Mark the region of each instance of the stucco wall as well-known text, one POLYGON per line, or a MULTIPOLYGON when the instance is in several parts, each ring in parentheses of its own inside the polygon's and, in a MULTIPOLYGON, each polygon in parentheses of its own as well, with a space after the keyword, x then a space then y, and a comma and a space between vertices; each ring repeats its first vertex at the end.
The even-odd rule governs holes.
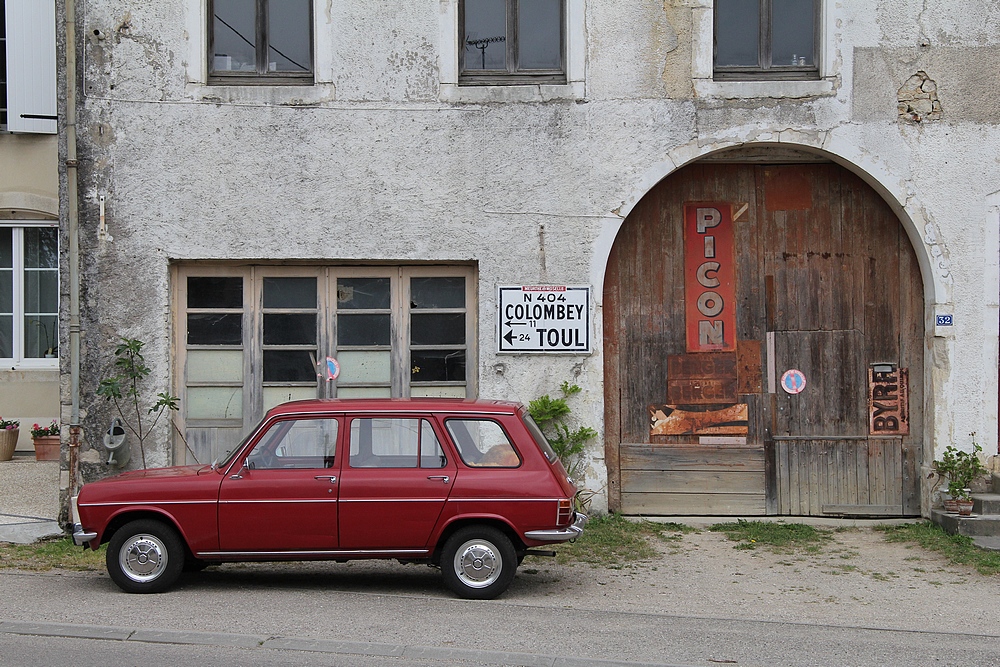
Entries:
MULTIPOLYGON (((711 81, 711 3, 707 0, 585 2, 585 94, 553 92, 545 102, 518 102, 550 93, 512 89, 486 90, 479 103, 448 103, 439 96, 442 44, 450 32, 441 15, 455 0, 389 2, 319 1, 315 9, 318 84, 306 88, 204 86, 204 3, 192 0, 158 2, 89 0, 79 22, 84 89, 80 109, 84 338, 84 402, 89 442, 109 415, 91 391, 110 362, 110 344, 119 333, 144 338, 158 390, 168 387, 170 368, 168 261, 197 259, 442 260, 476 262, 479 270, 479 395, 529 400, 571 379, 585 388, 576 410, 582 422, 601 430, 604 410, 600 303, 605 261, 623 217, 656 180, 707 153, 754 142, 802 147, 823 153, 865 177, 896 208, 920 258, 927 298, 927 460, 947 444, 967 445, 972 431, 988 450, 997 448, 997 215, 986 199, 1000 188, 1000 163, 983 149, 999 142, 992 63, 1000 40, 1000 8, 990 1, 937 3, 893 0, 824 3, 822 79, 815 82, 720 84, 711 81), (523 283, 590 283, 594 288, 595 352, 585 357, 496 355, 495 285, 523 283), (897 90, 921 68, 937 81, 942 118, 917 124, 897 116, 897 90), (107 197, 110 243, 96 239, 97 196, 107 197), (935 329, 933 316, 953 313, 956 326, 935 329)), ((591 447, 588 486, 599 491, 604 485, 603 443, 591 447)), ((165 428, 154 461, 166 461, 165 428)))

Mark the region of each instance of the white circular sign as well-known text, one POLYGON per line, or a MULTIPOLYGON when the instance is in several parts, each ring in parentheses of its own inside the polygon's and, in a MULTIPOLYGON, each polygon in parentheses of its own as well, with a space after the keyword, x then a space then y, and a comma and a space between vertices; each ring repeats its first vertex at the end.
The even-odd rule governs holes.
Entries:
POLYGON ((798 394, 802 392, 806 385, 806 379, 804 375, 800 370, 794 369, 790 369, 783 374, 780 382, 783 389, 789 394, 798 394))

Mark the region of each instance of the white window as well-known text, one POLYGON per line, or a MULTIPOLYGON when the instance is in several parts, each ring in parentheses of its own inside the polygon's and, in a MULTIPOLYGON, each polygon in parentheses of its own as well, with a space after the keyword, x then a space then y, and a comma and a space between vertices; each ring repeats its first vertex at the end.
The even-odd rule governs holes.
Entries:
POLYGON ((714 18, 714 70, 716 79, 819 79, 819 48, 820 0, 716 0, 714 18))
POLYGON ((209 25, 208 30, 208 46, 209 82, 224 84, 292 84, 307 85, 313 83, 312 0, 208 0, 209 25))
POLYGON ((178 352, 177 383, 187 443, 201 460, 211 460, 234 445, 268 408, 289 400, 322 397, 384 397, 427 396, 464 398, 475 396, 475 273, 468 266, 218 266, 192 264, 177 267, 176 343, 178 352))
POLYGON ((55 134, 57 130, 56 101, 55 0, 0 0, 0 72, 0 125, 12 132, 43 133, 55 134))
POLYGON ((0 227, 0 363, 17 368, 57 368, 58 342, 59 286, 58 263, 58 228, 51 223, 43 225, 20 223, 26 226, 7 225, 0 227))

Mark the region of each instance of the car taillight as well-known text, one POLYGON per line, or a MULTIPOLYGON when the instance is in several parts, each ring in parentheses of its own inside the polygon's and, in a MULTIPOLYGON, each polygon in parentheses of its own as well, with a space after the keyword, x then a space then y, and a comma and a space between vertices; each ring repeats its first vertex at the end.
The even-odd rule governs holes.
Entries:
POLYGON ((558 501, 558 508, 557 525, 570 524, 573 513, 573 504, 572 499, 563 499, 558 501))

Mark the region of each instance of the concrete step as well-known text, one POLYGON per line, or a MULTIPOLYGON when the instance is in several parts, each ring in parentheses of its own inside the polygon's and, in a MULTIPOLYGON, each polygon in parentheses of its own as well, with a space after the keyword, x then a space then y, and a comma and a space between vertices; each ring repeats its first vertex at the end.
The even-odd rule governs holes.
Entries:
POLYGON ((995 537, 977 536, 971 538, 976 546, 989 551, 1000 551, 1000 537, 995 537))
POLYGON ((973 513, 983 515, 1000 515, 1000 493, 984 493, 971 495, 974 501, 973 513))
POLYGON ((950 534, 959 534, 969 536, 1000 537, 1000 515, 975 515, 964 517, 935 509, 931 513, 931 519, 940 525, 950 534))

